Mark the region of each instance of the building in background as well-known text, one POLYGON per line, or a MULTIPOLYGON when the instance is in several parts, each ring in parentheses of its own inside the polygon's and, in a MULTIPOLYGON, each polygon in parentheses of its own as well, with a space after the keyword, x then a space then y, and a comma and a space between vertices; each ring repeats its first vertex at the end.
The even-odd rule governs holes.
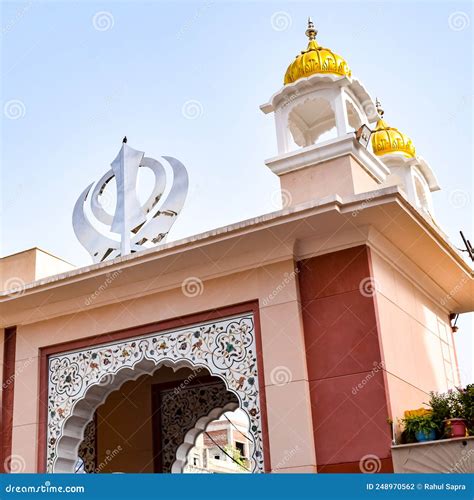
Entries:
POLYGON ((251 443, 248 436, 248 422, 245 416, 237 411, 225 414, 218 420, 211 422, 204 433, 198 436, 195 446, 188 453, 188 461, 183 472, 188 473, 247 473, 250 469, 251 443))

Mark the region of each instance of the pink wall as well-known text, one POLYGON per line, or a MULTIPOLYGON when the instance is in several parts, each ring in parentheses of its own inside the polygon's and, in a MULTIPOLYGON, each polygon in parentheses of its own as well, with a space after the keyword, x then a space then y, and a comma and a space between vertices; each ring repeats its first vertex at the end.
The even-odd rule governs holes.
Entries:
POLYGON ((394 420, 402 417, 405 410, 418 408, 428 401, 430 391, 444 391, 460 383, 448 313, 441 304, 432 299, 418 287, 416 279, 403 273, 397 266, 397 262, 389 262, 374 252, 371 252, 371 260, 376 290, 377 313, 380 326, 381 337, 391 410, 394 420))
POLYGON ((391 471, 390 451, 391 437, 390 427, 387 423, 388 411, 383 373, 380 368, 381 356, 374 301, 372 296, 361 293, 360 287, 370 275, 368 249, 364 245, 300 261, 300 285, 312 410, 317 464, 319 472, 360 472, 359 461, 368 454, 376 455, 382 461, 382 471, 391 471))

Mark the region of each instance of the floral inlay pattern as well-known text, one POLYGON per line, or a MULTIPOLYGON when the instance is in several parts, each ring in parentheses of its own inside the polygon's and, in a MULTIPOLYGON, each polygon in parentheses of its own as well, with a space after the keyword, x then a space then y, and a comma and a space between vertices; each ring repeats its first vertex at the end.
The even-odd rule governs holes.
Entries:
POLYGON ((176 456, 177 449, 183 443, 186 433, 195 427, 197 421, 201 418, 208 415, 214 408, 222 408, 228 404, 234 402, 238 404, 238 400, 234 393, 228 392, 223 382, 212 383, 160 391, 161 410, 162 472, 169 473, 176 456))
POLYGON ((228 390, 235 394, 239 402, 239 406, 247 413, 250 423, 249 433, 254 441, 253 462, 253 471, 263 472, 263 453, 254 323, 252 314, 240 316, 144 336, 73 352, 54 355, 49 358, 48 412, 47 443, 47 472, 53 472, 60 453, 61 440, 66 422, 73 415, 76 404, 87 398, 87 392, 91 387, 102 386, 106 390, 111 385, 115 375, 122 369, 132 369, 142 361, 153 361, 155 367, 164 364, 176 364, 186 362, 194 367, 205 368, 213 375, 220 377, 224 382, 228 390))

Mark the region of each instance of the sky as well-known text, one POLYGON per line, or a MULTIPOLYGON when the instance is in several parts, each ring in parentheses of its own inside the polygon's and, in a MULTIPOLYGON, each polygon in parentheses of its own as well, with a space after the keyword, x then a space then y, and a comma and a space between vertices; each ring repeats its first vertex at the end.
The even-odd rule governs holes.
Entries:
MULTIPOLYGON (((169 237, 171 241, 279 209, 275 204, 278 181, 263 162, 277 153, 273 118, 258 110, 281 86, 286 67, 306 45, 306 19, 310 14, 319 32, 317 41, 342 55, 371 94, 382 100, 386 121, 410 135, 419 153, 430 163, 443 190, 432 195, 436 219, 456 247, 461 247, 460 228, 474 240, 473 214, 472 87, 472 4, 468 2, 371 2, 175 1, 55 2, 2 2, 2 61, 1 65, 2 141, 0 252, 4 256, 36 245, 78 266, 90 264, 90 257, 76 239, 70 222, 74 203, 84 188, 103 175, 118 152, 124 135, 128 135, 128 144, 152 157, 175 156, 187 166, 191 182, 187 202, 169 237)), ((463 382, 474 381, 473 363, 474 353, 472 314, 461 317, 456 340, 463 382)))

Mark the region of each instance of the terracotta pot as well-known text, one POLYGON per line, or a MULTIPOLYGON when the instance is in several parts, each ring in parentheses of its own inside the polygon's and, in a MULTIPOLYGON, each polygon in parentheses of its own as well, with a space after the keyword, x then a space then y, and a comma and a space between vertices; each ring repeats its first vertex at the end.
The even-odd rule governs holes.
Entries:
POLYGON ((450 437, 454 438, 455 437, 465 437, 466 435, 466 422, 464 419, 460 418, 451 418, 453 419, 449 419, 445 420, 445 425, 449 426, 450 428, 450 437))

